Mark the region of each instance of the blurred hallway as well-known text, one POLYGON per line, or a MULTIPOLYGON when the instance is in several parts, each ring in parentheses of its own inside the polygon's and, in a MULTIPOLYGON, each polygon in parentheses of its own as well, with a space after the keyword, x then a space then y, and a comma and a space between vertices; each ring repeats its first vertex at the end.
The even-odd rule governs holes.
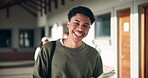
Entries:
POLYGON ((32 78, 33 65, 34 63, 33 58, 36 47, 39 46, 42 37, 48 37, 50 41, 59 39, 64 37, 64 33, 68 31, 67 26, 68 19, 67 18, 67 12, 69 12, 72 7, 77 6, 85 6, 90 8, 93 12, 95 16, 95 21, 90 28, 88 36, 83 40, 84 42, 98 50, 101 56, 103 63, 104 68, 104 72, 110 71, 114 69, 116 73, 113 78, 148 78, 148 21, 148 0, 0 0, 0 78, 32 78), (25 60, 23 61, 9 61, 11 60, 25 60))
POLYGON ((33 60, 24 60, 22 61, 9 61, 5 62, 4 60, 4 62, 0 62, 0 78, 32 78, 32 74, 34 62, 33 60))

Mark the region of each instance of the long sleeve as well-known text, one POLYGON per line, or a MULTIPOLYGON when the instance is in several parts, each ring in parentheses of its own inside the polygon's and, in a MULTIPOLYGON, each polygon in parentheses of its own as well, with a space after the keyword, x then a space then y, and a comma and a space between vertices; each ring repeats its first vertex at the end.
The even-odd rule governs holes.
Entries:
POLYGON ((103 66, 101 57, 98 53, 96 63, 96 65, 93 73, 93 77, 96 78, 103 73, 103 66))

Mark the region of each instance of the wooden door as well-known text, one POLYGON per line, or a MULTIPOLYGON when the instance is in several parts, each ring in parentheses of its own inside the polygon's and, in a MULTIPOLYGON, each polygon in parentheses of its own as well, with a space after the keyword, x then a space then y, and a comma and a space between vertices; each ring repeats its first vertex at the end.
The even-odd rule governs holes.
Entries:
POLYGON ((141 55, 141 78, 148 78, 148 4, 142 6, 141 22, 141 53, 140 51, 141 55))
POLYGON ((119 34, 119 78, 130 78, 130 9, 128 8, 129 9, 120 10, 119 13, 119 32, 118 30, 119 34))
POLYGON ((145 74, 146 78, 148 78, 148 6, 146 7, 145 8, 146 12, 145 10, 145 32, 146 30, 145 35, 145 42, 146 40, 145 47, 145 53, 146 57, 145 55, 145 61, 146 73, 145 74))

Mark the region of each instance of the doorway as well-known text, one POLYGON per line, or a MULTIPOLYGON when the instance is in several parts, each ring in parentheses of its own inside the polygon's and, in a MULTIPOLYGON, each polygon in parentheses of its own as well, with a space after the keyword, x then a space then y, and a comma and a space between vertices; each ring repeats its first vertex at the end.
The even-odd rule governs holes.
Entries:
POLYGON ((118 30, 119 34, 118 33, 119 37, 119 78, 130 78, 130 8, 126 8, 128 9, 124 9, 119 11, 118 12, 119 17, 118 15, 119 32, 118 30))

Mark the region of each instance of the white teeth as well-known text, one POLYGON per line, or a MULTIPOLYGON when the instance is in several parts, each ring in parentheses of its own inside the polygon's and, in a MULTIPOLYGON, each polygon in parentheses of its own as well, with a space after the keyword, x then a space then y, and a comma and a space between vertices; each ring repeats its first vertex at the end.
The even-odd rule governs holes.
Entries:
POLYGON ((78 36, 82 36, 83 35, 77 32, 74 33, 78 36))

